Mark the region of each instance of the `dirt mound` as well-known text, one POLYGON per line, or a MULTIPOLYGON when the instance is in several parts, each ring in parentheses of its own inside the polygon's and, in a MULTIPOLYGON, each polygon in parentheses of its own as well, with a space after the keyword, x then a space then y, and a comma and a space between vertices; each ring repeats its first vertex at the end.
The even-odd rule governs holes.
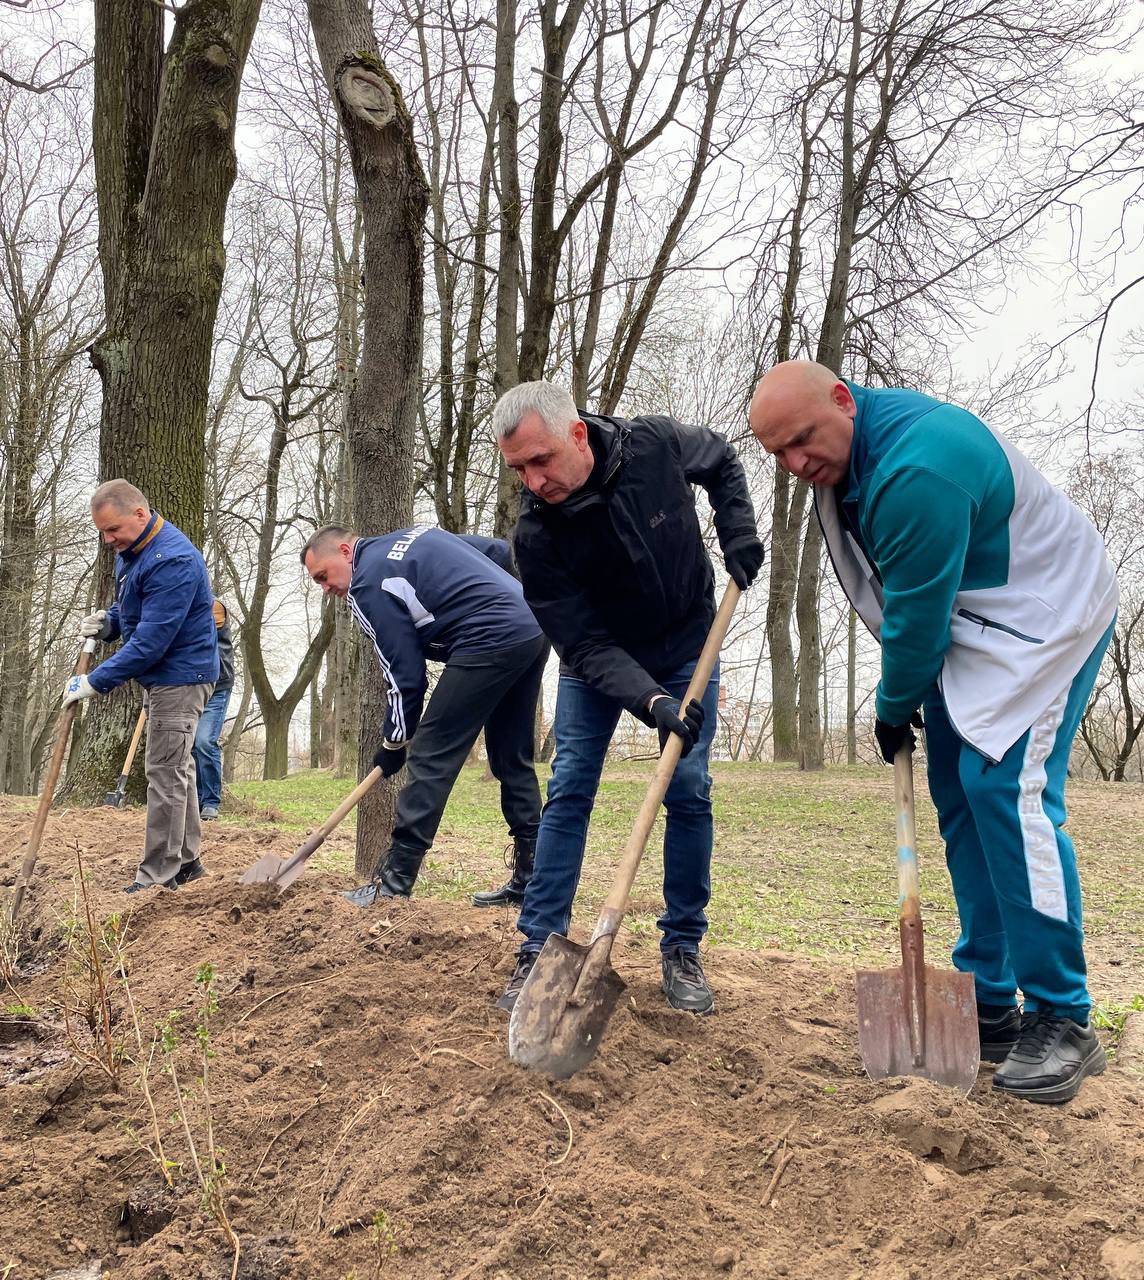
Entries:
MULTIPOLYGON (((784 955, 712 949, 706 964, 718 997, 718 1016, 700 1020, 668 1011, 659 994, 656 944, 625 938, 614 959, 628 986, 595 1063, 568 1083, 555 1083, 514 1068, 505 1058, 504 1017, 493 1008, 515 949, 512 917, 424 899, 360 912, 337 895, 336 877, 306 877, 284 896, 238 886, 231 873, 292 838, 211 833, 211 876, 177 892, 121 898, 141 829, 138 814, 62 813, 31 902, 41 928, 27 974, 16 978, 0 1028, 0 1278, 34 1280, 57 1275, 169 1280, 230 1275, 231 1250, 203 1204, 163 1063, 175 1063, 200 1160, 207 1144, 201 1063, 192 1029, 203 992, 199 966, 214 965, 208 1089, 215 1140, 226 1166, 225 1205, 243 1247, 238 1274, 252 1280, 372 1276, 498 1280, 716 1276, 817 1278, 1144 1277, 1144 1092, 1131 1076, 1112 1068, 1065 1108, 1036 1108, 993 1098, 987 1071, 967 1101, 922 1081, 867 1082, 858 1059, 851 973, 784 955), (125 1063, 120 1090, 75 1055, 91 1042, 62 1028, 55 1006, 64 972, 78 960, 59 940, 73 903, 68 848, 74 837, 86 852, 98 916, 132 907, 126 927, 130 993, 145 1031, 179 1010, 177 1049, 157 1054, 150 1077, 173 1189, 143 1146, 150 1128, 136 1063, 125 1063)), ((136 1059, 122 987, 112 974, 115 1027, 136 1059)), ((0 848, 25 819, 0 810, 0 848)))

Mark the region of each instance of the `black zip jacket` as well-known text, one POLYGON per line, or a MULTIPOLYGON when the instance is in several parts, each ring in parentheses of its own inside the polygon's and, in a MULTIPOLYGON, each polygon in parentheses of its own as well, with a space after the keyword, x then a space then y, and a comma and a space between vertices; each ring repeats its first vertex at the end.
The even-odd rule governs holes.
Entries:
POLYGON ((616 700, 642 721, 652 725, 646 702, 661 689, 660 682, 698 656, 715 613, 713 569, 703 542, 691 484, 701 484, 711 500, 720 546, 757 531, 744 470, 731 444, 709 429, 683 425, 666 416, 646 416, 630 420, 582 414, 597 463, 586 485, 559 504, 547 504, 524 488, 513 546, 527 602, 561 658, 563 669, 616 700))

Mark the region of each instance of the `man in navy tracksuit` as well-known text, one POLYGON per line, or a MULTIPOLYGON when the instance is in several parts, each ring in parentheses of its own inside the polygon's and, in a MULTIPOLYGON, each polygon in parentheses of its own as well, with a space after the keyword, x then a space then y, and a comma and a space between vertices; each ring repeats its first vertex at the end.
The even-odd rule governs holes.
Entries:
POLYGON ((541 803, 533 761, 536 705, 549 647, 513 575, 510 548, 501 541, 417 526, 366 539, 339 525, 319 528, 301 550, 302 565, 325 592, 346 599, 355 621, 372 642, 389 686, 382 736, 374 761, 388 778, 408 764, 408 779, 399 796, 390 847, 379 859, 371 882, 347 895, 356 905, 368 906, 381 897, 410 895, 423 858, 433 842, 454 781, 483 727, 491 772, 501 783, 501 806, 513 843, 513 876, 502 889, 473 898, 479 906, 520 904, 531 872, 541 803), (427 657, 446 664, 425 710, 427 657))
POLYGON ((63 704, 105 693, 133 678, 142 686, 149 713, 145 765, 148 785, 147 822, 144 857, 128 893, 160 885, 172 889, 203 874, 200 852, 201 833, 192 747, 199 718, 220 671, 208 573, 202 555, 179 529, 151 510, 145 496, 126 480, 116 479, 99 486, 91 500, 92 519, 106 544, 116 548, 116 599, 109 610, 101 610, 83 619, 82 634, 108 641, 122 639, 122 647, 88 676, 73 676, 66 687, 63 704))

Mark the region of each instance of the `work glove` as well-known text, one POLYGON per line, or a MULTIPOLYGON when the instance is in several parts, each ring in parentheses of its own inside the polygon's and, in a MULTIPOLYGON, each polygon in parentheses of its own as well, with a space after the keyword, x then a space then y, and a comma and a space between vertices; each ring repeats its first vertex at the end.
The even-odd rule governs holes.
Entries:
POLYGON ((692 699, 680 719, 680 704, 677 699, 664 695, 655 697, 648 708, 658 730, 660 753, 662 754, 670 734, 674 732, 683 739, 682 757, 686 757, 697 742, 704 722, 705 714, 703 707, 697 700, 692 699))
POLYGON ((752 584, 764 562, 765 554, 762 542, 755 534, 734 538, 724 549, 724 561, 728 574, 741 590, 746 590, 752 584))
POLYGON ((85 638, 93 637, 104 641, 108 640, 112 632, 107 610, 102 609, 84 617, 81 623, 80 632, 81 636, 85 638))
POLYGON ((876 719, 874 731, 879 750, 885 763, 893 764, 896 755, 903 745, 907 745, 912 753, 916 745, 916 738, 911 728, 924 728, 920 713, 915 712, 908 723, 899 725, 892 725, 882 719, 876 719))
POLYGON ((407 750, 406 746, 391 747, 384 743, 376 750, 373 760, 374 765, 381 768, 384 777, 389 778, 398 773, 406 761, 407 750))
POLYGON ((86 675, 73 675, 67 682, 61 702, 61 707, 65 708, 71 704, 89 698, 98 692, 91 684, 86 675))

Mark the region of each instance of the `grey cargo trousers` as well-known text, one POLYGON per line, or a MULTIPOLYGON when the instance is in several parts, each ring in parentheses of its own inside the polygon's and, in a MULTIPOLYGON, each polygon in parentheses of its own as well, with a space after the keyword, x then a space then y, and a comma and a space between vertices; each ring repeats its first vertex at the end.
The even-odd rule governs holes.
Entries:
POLYGON ((199 855, 201 835, 194 760, 192 750, 197 724, 214 685, 206 683, 180 686, 153 686, 144 693, 148 714, 145 766, 147 781, 147 815, 144 856, 135 878, 137 883, 149 885, 166 883, 199 855))

